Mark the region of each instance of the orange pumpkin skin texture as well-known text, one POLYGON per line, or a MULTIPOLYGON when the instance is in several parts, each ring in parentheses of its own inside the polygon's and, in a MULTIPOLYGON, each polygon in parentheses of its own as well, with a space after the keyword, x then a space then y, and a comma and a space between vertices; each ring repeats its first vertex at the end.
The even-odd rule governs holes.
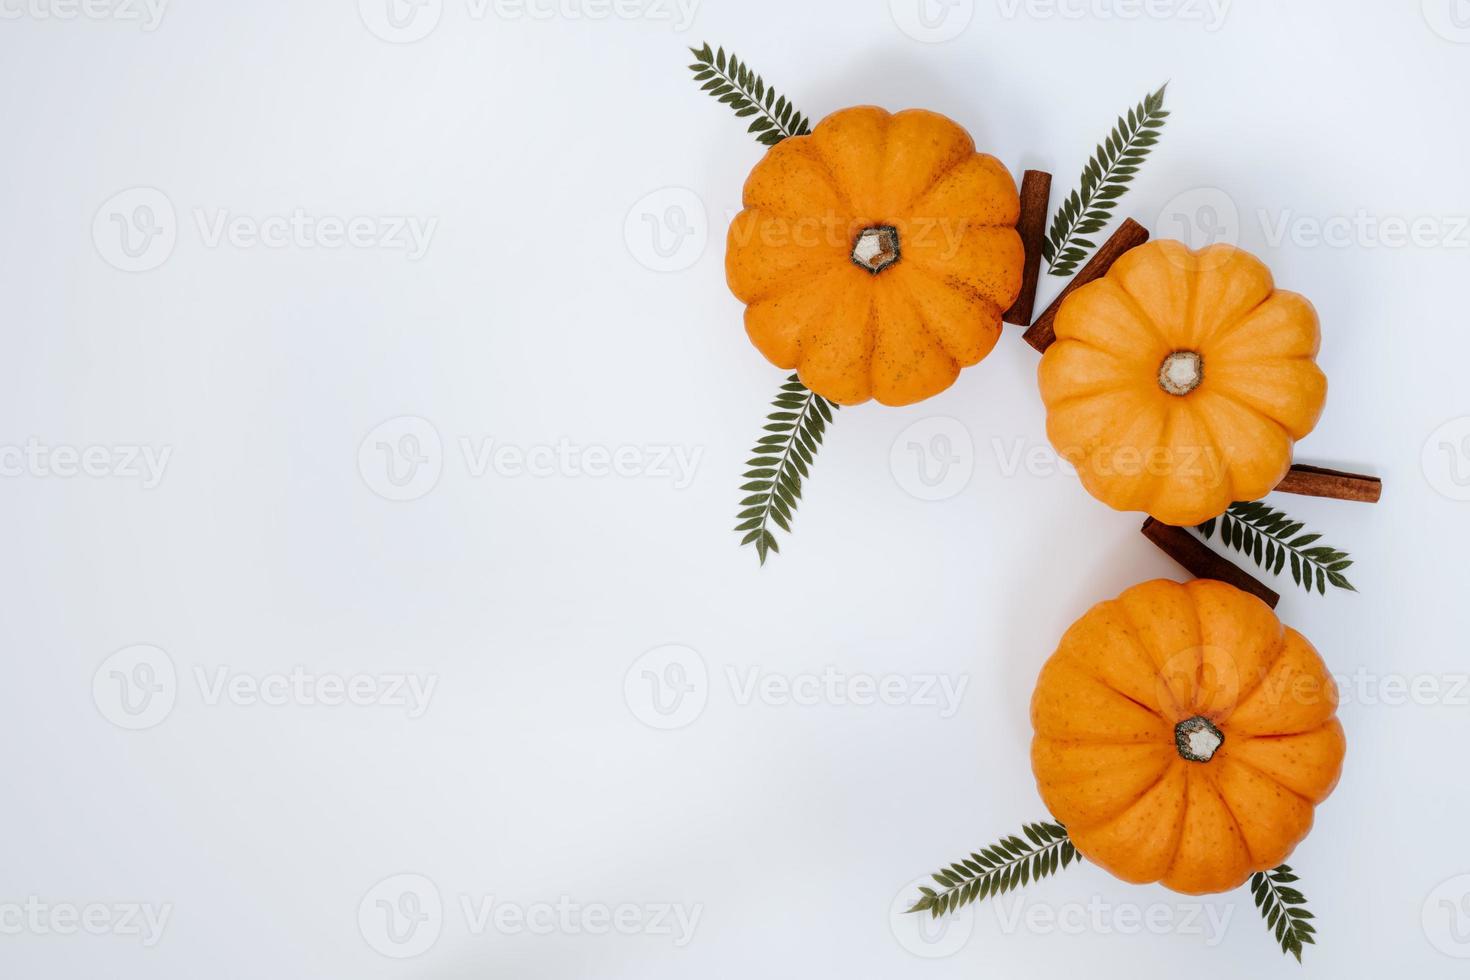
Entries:
POLYGON ((1338 692, 1319 655, 1300 634, 1282 625, 1265 603, 1229 585, 1204 579, 1180 583, 1158 579, 1133 587, 1114 600, 1097 604, 1070 628, 1042 671, 1031 704, 1033 769, 1043 801, 1085 857, 1127 882, 1156 882, 1188 894, 1216 893, 1238 887, 1254 872, 1278 867, 1310 829, 1314 810, 1336 786, 1345 749, 1343 730, 1335 716, 1338 692), (1180 732, 1204 729, 1199 718, 1223 738, 1209 755, 1209 743, 1179 742, 1180 732), (1201 752, 1207 761, 1186 759, 1185 752, 1201 752))
POLYGON ((1313 305, 1296 293, 1274 289, 1271 274, 1258 259, 1229 245, 1214 245, 1195 253, 1179 242, 1159 240, 1128 250, 1105 276, 1072 292, 1059 309, 1054 325, 1057 341, 1046 350, 1039 368, 1040 391, 1047 410, 1047 433, 1057 452, 1074 464, 1087 491, 1117 510, 1143 511, 1167 524, 1189 526, 1219 515, 1233 502, 1259 499, 1276 486, 1291 465, 1294 442, 1312 431, 1325 403, 1327 380, 1314 361, 1321 341, 1313 305))
POLYGON ((961 369, 985 358, 1000 336, 1002 312, 1014 302, 1021 285, 1023 248, 1015 229, 1020 205, 1014 179, 994 157, 977 152, 968 132, 942 115, 918 109, 891 114, 877 107, 861 106, 838 111, 820 122, 809 136, 790 137, 773 146, 747 177, 742 210, 732 222, 727 239, 726 270, 730 290, 746 305, 745 326, 754 345, 776 366, 796 370, 804 385, 836 403, 851 405, 873 398, 889 406, 914 403, 949 388, 961 369), (879 253, 864 266, 855 252, 865 235, 879 253))

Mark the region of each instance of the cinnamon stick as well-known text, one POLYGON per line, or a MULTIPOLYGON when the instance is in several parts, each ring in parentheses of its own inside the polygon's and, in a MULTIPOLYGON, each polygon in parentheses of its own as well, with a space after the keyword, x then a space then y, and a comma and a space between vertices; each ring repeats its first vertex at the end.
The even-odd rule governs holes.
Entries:
POLYGON ((1037 318, 1024 335, 1024 339, 1036 349, 1043 352, 1055 341, 1053 323, 1061 304, 1072 291, 1103 276, 1117 259, 1129 250, 1148 241, 1149 231, 1129 217, 1118 229, 1094 254, 1046 310, 1037 318))
POLYGON ((1302 464, 1292 466, 1283 480, 1275 487, 1275 491, 1311 496, 1371 503, 1377 503, 1381 498, 1382 483, 1380 478, 1302 464))
POLYGON ((1044 171, 1025 170, 1020 190, 1020 209, 1017 227, 1024 249, 1023 277, 1021 290, 1015 302, 1003 315, 1003 321, 1021 326, 1030 326, 1040 270, 1049 204, 1052 175, 1044 171))
POLYGON ((1184 528, 1166 525, 1150 517, 1142 526, 1142 533, 1158 547, 1196 577, 1222 581, 1260 598, 1274 609, 1279 601, 1280 596, 1227 559, 1215 552, 1196 536, 1184 528))

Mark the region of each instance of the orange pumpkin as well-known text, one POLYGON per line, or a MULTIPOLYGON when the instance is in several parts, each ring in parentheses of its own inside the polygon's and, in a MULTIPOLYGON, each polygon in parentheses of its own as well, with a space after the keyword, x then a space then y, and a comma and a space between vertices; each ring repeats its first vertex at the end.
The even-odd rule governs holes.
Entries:
POLYGON ((1088 492, 1118 510, 1144 511, 1166 524, 1193 525, 1222 513, 1232 502, 1262 498, 1286 475, 1296 441, 1311 432, 1322 411, 1328 382, 1314 361, 1319 348, 1318 318, 1311 304, 1299 294, 1274 289, 1271 274, 1258 259, 1229 245, 1217 245, 1195 252, 1177 241, 1154 241, 1125 252, 1105 276, 1074 291, 1064 301, 1053 323, 1057 341, 1046 350, 1039 368, 1040 391, 1047 410, 1047 434, 1057 452, 1074 465, 1088 492))
POLYGON ((1280 865, 1312 826, 1314 807, 1328 796, 1338 780, 1345 747, 1343 731, 1335 716, 1337 692, 1320 656, 1299 633, 1283 626, 1265 603, 1231 586, 1206 579, 1182 584, 1158 579, 1133 587, 1114 600, 1097 604, 1069 629, 1042 670, 1032 701, 1032 765, 1043 800, 1083 856, 1128 882, 1155 882, 1189 894, 1221 892, 1239 886, 1250 874, 1280 865))
POLYGON ((820 122, 809 136, 790 137, 773 146, 751 172, 744 188, 743 207, 728 231, 726 269, 730 288, 747 306, 744 324, 753 343, 776 366, 796 369, 804 385, 836 403, 853 404, 873 398, 888 405, 908 404, 931 396, 951 386, 961 368, 977 363, 993 348, 1001 329, 1001 318, 1020 290, 1024 250, 1015 227, 1020 206, 1013 178, 995 158, 978 152, 965 129, 943 116, 919 109, 892 113, 864 105, 837 112, 820 122))

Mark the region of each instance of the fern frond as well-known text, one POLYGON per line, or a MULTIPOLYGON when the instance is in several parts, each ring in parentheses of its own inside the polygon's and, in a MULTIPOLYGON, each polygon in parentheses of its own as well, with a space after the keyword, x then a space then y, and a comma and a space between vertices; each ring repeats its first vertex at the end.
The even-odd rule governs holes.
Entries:
POLYGON ((1305 524, 1259 501, 1233 503, 1220 518, 1207 521, 1196 528, 1205 540, 1210 540, 1218 526, 1222 543, 1252 558, 1256 565, 1276 575, 1280 574, 1289 559, 1294 582, 1310 593, 1314 589, 1325 595, 1328 584, 1349 591, 1357 591, 1343 573, 1353 563, 1346 552, 1315 544, 1322 536, 1317 533, 1302 533, 1305 524))
POLYGON ((787 533, 801 493, 802 482, 807 476, 832 414, 838 407, 804 386, 793 373, 783 384, 773 402, 774 411, 768 415, 763 435, 754 446, 741 489, 750 495, 741 500, 736 531, 745 533, 740 545, 755 544, 760 563, 764 563, 769 552, 780 552, 769 524, 774 523, 787 533))
POLYGON ((696 61, 688 66, 702 89, 721 102, 728 104, 739 118, 756 116, 747 129, 764 145, 771 146, 790 136, 805 135, 810 132, 810 120, 795 109, 790 101, 765 84, 763 79, 732 53, 727 56, 723 48, 713 50, 707 42, 700 48, 690 48, 696 61))
POLYGON ((1158 138, 1168 113, 1162 107, 1167 83, 1122 116, 1104 142, 1099 145, 1081 173, 1080 186, 1069 194, 1054 216, 1042 249, 1050 275, 1069 276, 1097 245, 1088 236, 1101 231, 1112 217, 1112 212, 1158 138))
POLYGON ((997 896, 1052 874, 1082 860, 1061 824, 1044 822, 1023 825, 1024 838, 1015 835, 1007 837, 931 875, 941 888, 920 887, 920 896, 908 912, 929 911, 935 918, 990 896, 997 896))
POLYGON ((1308 920, 1315 918, 1305 907, 1306 899, 1302 893, 1289 885, 1299 880, 1288 864, 1284 864, 1269 872, 1257 872, 1251 876, 1250 887, 1255 903, 1284 953, 1294 955, 1300 964, 1303 944, 1315 944, 1315 929, 1308 920))

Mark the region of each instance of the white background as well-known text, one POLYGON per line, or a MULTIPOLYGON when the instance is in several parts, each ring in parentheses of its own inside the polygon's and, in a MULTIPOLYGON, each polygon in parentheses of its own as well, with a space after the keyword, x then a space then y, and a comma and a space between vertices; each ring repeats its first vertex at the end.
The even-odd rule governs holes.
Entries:
POLYGON ((1465 555, 1470 542, 1470 386, 1465 385, 1470 11, 1449 2, 1178 2, 965 0, 931 7, 927 34, 911 3, 704 0, 684 26, 664 6, 491 8, 444 0, 393 41, 381 4, 175 2, 156 25, 77 12, 62 0, 5 0, 0 31, 0 101, 6 140, 0 267, 6 383, 0 389, 3 628, 0 972, 10 977, 938 977, 1236 975, 1463 976, 1470 953, 1470 887, 1462 742, 1470 733, 1465 555), (844 410, 829 433, 790 536, 764 569, 731 532, 741 468, 781 374, 750 348, 723 278, 723 232, 760 147, 689 79, 687 47, 708 40, 734 48, 814 119, 845 105, 922 106, 951 115, 1011 167, 1053 170, 1056 201, 1119 113, 1167 79, 1171 120, 1120 212, 1178 236, 1180 215, 1239 240, 1320 309, 1329 405, 1297 459, 1382 474, 1382 504, 1273 499, 1354 557, 1354 593, 1305 596, 1284 580, 1280 615, 1311 638, 1343 681, 1349 751, 1342 782, 1293 858, 1321 931, 1304 969, 1281 956, 1243 892, 1197 902, 1118 882, 1088 864, 961 918, 932 943, 889 912, 915 878, 1044 814, 1030 775, 1028 701, 1037 670, 1064 629, 1092 603, 1177 568, 1066 474, 1013 458, 1045 447, 1033 352, 1011 328, 992 356, 926 404, 844 410), (298 210, 309 217, 437 220, 427 250, 212 239, 220 215, 251 225, 298 210), (791 680, 832 667, 840 676, 965 684, 959 705, 740 702, 748 672, 791 680), (217 677, 262 681, 294 670, 372 684, 410 673, 437 683, 426 709, 213 696, 217 677), (26 906, 146 905, 170 917, 154 945, 121 922, 63 936, 26 906), (646 701, 667 644, 693 649, 708 673, 669 731, 646 701), (443 908, 400 960, 377 899, 395 899, 424 877, 443 908), (119 698, 137 656, 176 679, 135 732, 119 698), (380 447, 416 433, 431 476, 396 502, 380 447), (579 909, 532 933, 467 918, 486 898, 538 917, 538 902, 579 909), (465 458, 461 441, 529 454, 570 447, 543 475, 465 458), (104 447, 104 475, 66 475, 14 453, 104 447), (115 215, 167 233, 127 272, 115 215), (170 453, 157 485, 120 463, 130 447, 170 453), (631 448, 623 475, 587 476, 587 449, 631 448), (659 904, 699 913, 692 939, 652 919, 659 904), (586 928, 627 903, 638 935, 586 928), (931 501, 916 466, 960 473, 931 501), (658 460, 664 446, 698 461, 689 480, 658 460), (1420 242, 1393 237, 1420 218, 1420 242))

